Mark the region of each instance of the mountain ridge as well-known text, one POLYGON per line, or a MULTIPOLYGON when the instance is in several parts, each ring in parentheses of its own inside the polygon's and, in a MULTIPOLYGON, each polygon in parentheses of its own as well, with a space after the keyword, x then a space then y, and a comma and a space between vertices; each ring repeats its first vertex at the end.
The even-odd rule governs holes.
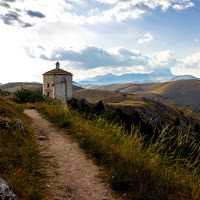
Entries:
POLYGON ((95 77, 85 79, 77 82, 77 85, 80 85, 84 87, 84 85, 106 85, 116 83, 143 83, 160 82, 171 81, 185 79, 198 79, 197 77, 190 75, 181 75, 177 76, 172 74, 171 70, 168 68, 164 68, 162 69, 157 69, 150 73, 130 73, 119 75, 115 75, 111 73, 110 73, 103 75, 99 75, 95 77))

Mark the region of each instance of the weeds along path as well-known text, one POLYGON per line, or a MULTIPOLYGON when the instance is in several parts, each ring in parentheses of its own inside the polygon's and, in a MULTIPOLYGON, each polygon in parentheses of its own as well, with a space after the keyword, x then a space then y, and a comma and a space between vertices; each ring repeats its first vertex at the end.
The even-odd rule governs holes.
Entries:
POLYGON ((46 120, 35 110, 31 109, 32 110, 25 110, 26 114, 33 119, 33 124, 36 130, 37 134, 41 136, 44 136, 48 139, 39 141, 42 155, 44 156, 47 162, 46 169, 46 173, 49 178, 49 182, 47 186, 49 191, 47 199, 55 199, 60 200, 64 199, 75 200, 113 200, 118 198, 113 198, 111 194, 112 192, 107 185, 101 183, 97 176, 99 172, 98 167, 94 165, 92 161, 86 158, 83 151, 79 148, 77 144, 72 141, 72 139, 55 128, 46 120), (51 163, 55 164, 54 165, 53 171, 50 167, 51 163))

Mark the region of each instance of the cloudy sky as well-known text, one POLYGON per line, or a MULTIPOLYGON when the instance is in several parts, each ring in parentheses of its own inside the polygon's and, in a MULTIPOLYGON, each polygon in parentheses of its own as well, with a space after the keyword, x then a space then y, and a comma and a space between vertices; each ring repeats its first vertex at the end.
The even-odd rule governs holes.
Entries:
POLYGON ((117 74, 118 75, 128 73, 147 73, 159 68, 170 68, 174 74, 178 75, 189 74, 200 77, 200 0, 0 0, 0 77, 0 83, 4 83, 18 81, 36 81, 41 82, 43 73, 54 68, 56 60, 60 61, 62 68, 74 74, 74 80, 79 80, 109 73, 117 74))

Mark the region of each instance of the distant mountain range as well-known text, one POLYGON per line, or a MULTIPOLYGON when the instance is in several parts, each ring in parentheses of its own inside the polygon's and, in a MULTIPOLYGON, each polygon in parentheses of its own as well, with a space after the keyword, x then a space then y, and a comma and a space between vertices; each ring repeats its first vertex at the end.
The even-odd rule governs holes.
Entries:
POLYGON ((127 82, 134 83, 144 83, 159 82, 172 81, 184 79, 197 79, 199 78, 190 75, 186 75, 178 76, 173 75, 170 69, 166 68, 162 69, 158 69, 150 73, 145 74, 137 73, 123 74, 118 76, 111 73, 104 75, 100 75, 92 78, 88 78, 78 82, 78 85, 105 85, 115 83, 129 83, 127 82))

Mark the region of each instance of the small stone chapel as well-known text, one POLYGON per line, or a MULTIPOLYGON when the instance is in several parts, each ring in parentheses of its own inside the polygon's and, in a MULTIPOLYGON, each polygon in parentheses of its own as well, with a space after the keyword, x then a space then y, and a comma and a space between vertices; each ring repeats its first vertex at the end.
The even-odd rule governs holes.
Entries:
POLYGON ((69 99, 72 98, 72 77, 73 75, 71 73, 64 70, 60 69, 60 63, 58 62, 56 62, 56 68, 54 69, 44 73, 43 76, 43 95, 45 95, 50 98, 57 99, 59 99, 65 102, 69 99))

